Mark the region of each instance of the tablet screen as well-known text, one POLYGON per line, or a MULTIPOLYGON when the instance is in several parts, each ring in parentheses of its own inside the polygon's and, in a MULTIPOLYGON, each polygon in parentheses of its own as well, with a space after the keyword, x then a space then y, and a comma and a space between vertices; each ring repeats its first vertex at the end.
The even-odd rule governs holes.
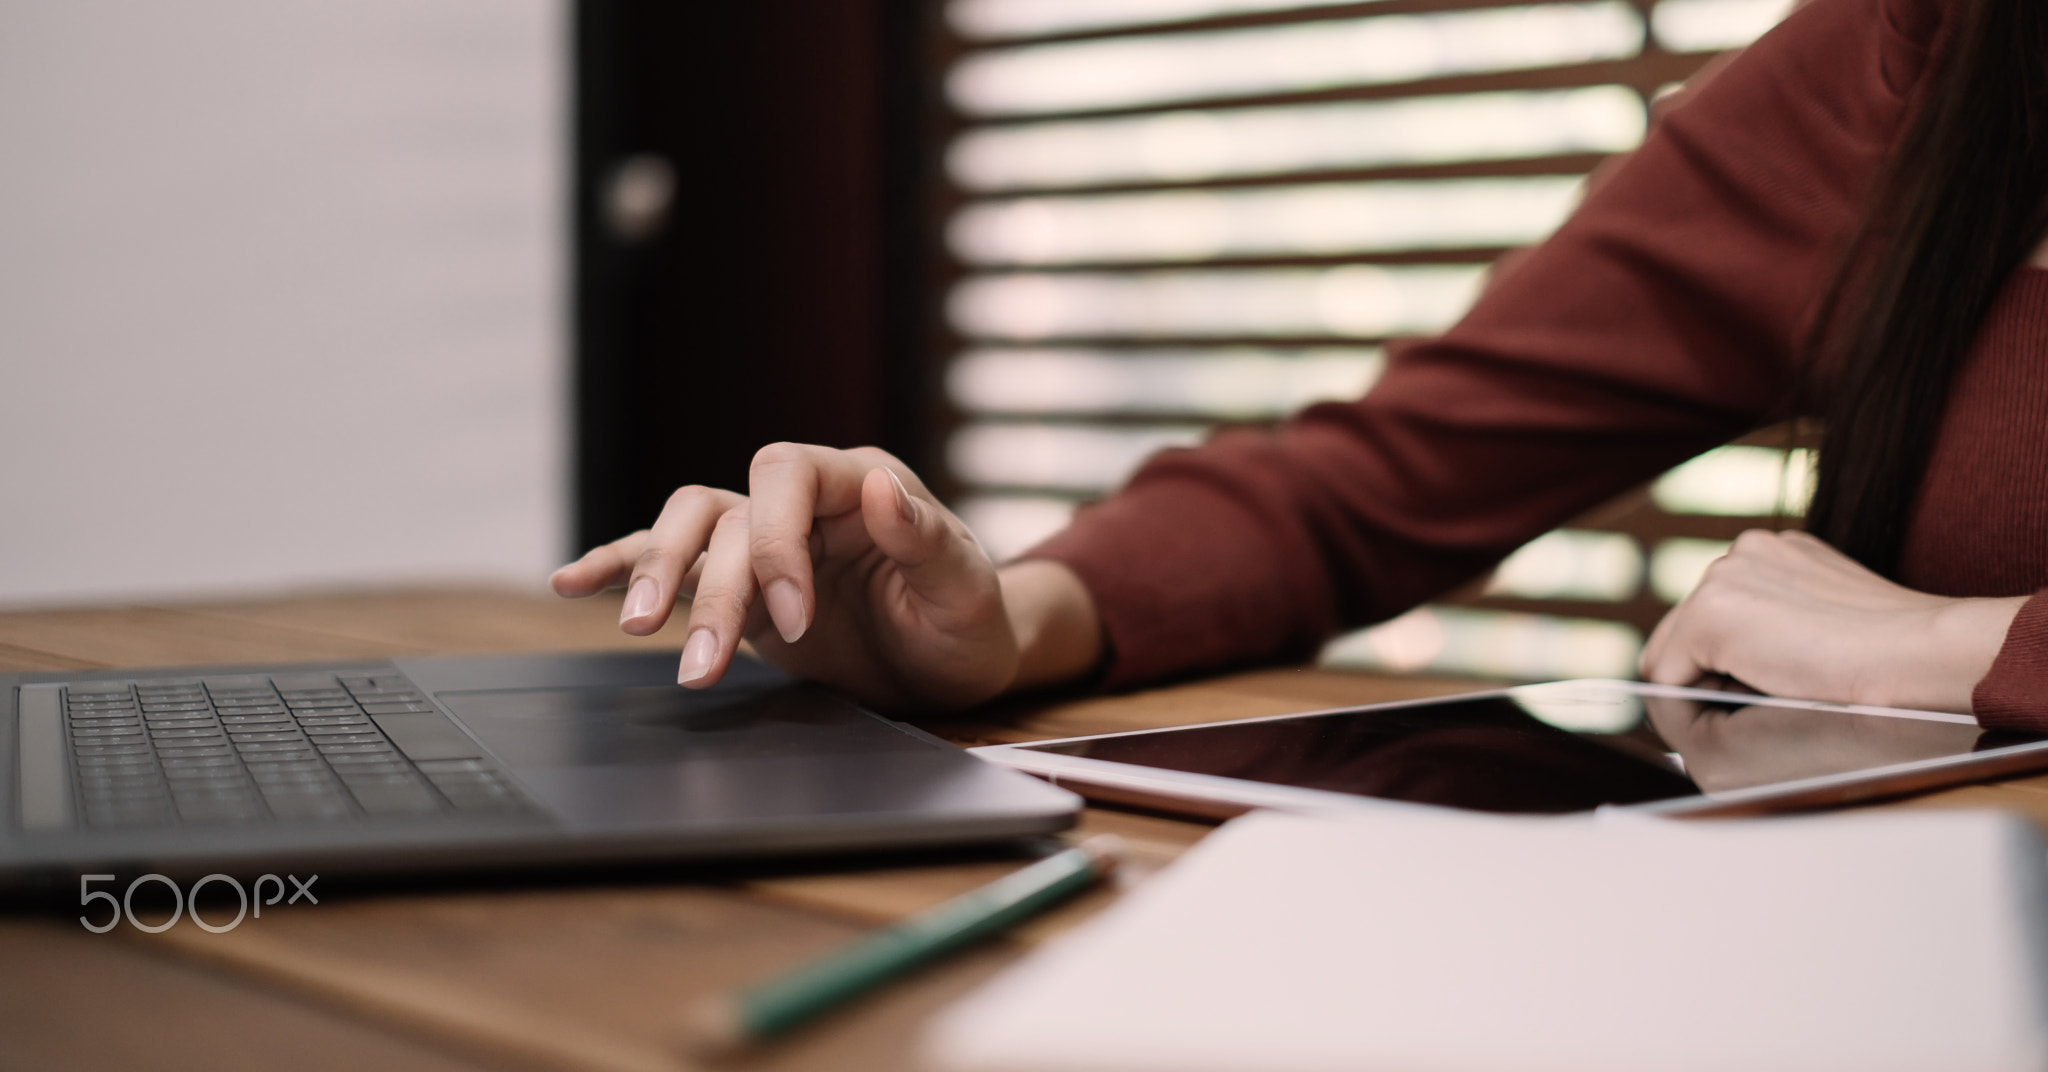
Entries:
POLYGON ((1988 732, 1959 716, 1897 717, 1756 703, 1640 695, 1607 684, 1566 682, 1404 707, 1340 711, 1257 721, 1197 726, 1023 747, 1148 767, 1391 799, 1500 812, 1558 813, 1735 790, 2028 743, 2042 738, 1988 732))

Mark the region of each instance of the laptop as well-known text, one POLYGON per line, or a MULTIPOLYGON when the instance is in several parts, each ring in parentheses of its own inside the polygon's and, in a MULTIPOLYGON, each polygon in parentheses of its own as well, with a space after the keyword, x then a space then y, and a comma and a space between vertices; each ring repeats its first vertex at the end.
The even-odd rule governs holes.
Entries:
POLYGON ((0 893, 32 896, 75 889, 82 873, 161 874, 174 880, 217 873, 249 880, 266 873, 388 873, 889 850, 990 842, 1052 832, 1072 825, 1079 799, 741 656, 718 686, 695 692, 674 685, 675 654, 658 652, 369 660, 344 664, 0 675, 0 798, 0 893))

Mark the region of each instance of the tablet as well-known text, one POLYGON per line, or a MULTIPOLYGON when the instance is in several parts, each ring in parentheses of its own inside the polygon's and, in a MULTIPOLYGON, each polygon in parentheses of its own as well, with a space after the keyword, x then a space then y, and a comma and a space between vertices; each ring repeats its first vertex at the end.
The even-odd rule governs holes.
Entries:
POLYGON ((1565 813, 1612 806, 1672 815, 1741 815, 1834 805, 2048 768, 2048 738, 1985 730, 1967 715, 1836 704, 1621 681, 1576 680, 1414 701, 973 749, 982 758, 1045 778, 1091 799, 1221 819, 1257 808, 1315 811, 1408 803, 1511 813, 1565 813))

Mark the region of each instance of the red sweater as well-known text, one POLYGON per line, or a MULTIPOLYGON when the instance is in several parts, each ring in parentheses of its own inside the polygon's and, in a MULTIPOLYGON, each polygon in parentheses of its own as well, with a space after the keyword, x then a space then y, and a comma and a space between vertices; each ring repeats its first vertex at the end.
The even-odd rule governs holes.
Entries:
MULTIPOLYGON (((1360 401, 1311 407, 1275 431, 1227 429, 1198 449, 1167 452, 1149 462, 1118 495, 1079 512, 1072 526, 1031 553, 1067 563, 1094 593, 1112 650, 1112 686, 1245 662, 1305 657, 1333 632, 1390 617, 1478 575, 1518 545, 1683 460, 1783 415, 1798 374, 1799 342, 1831 270, 1929 69, 1928 55, 1954 5, 1944 0, 1814 0, 1660 115, 1642 147, 1603 175, 1580 210, 1545 244, 1504 266, 1467 317, 1441 337, 1395 348, 1384 376, 1360 401)), ((2036 358, 2048 344, 2048 274, 2029 267, 2011 279, 1957 378, 1903 548, 1901 583, 1954 597, 2023 595, 2048 587, 2048 376, 2036 358)), ((2048 727, 2048 600, 2031 600, 1975 697, 1980 719, 2001 725, 2048 727)))

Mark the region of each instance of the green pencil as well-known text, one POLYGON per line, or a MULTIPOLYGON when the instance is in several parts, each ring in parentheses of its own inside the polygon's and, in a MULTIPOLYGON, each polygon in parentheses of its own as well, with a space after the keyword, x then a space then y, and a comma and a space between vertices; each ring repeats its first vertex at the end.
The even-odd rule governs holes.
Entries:
POLYGON ((1123 850, 1119 838, 1103 835, 1092 838, 789 973, 746 990, 716 996, 696 1009, 689 1022, 689 1042, 699 1050, 730 1050, 781 1036, 816 1016, 944 954, 1013 925, 1093 884, 1114 869, 1123 850))

